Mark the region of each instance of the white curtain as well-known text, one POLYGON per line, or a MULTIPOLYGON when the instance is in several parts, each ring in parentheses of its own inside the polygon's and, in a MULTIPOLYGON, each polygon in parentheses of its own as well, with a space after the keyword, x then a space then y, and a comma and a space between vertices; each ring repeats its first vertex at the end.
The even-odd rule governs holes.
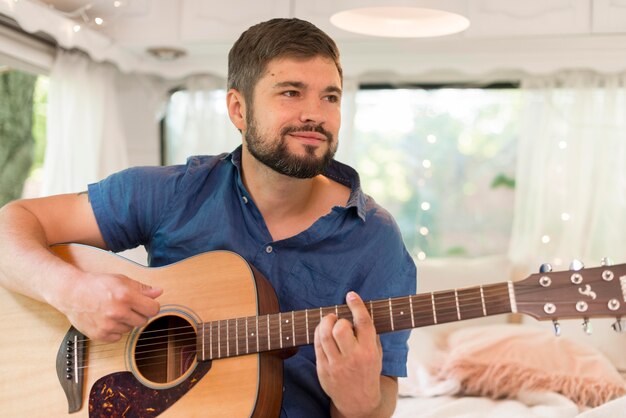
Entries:
POLYGON ((166 164, 182 164, 190 155, 212 155, 231 151, 241 143, 241 135, 229 119, 226 104, 226 98, 225 81, 209 76, 195 76, 189 78, 186 83, 186 89, 173 94, 170 100, 166 118, 167 138, 165 149, 166 164))
POLYGON ((547 262, 561 269, 567 268, 572 259, 579 259, 589 267, 598 265, 604 256, 623 262, 626 258, 626 74, 603 75, 585 71, 561 73, 550 77, 534 77, 523 80, 523 113, 517 165, 515 214, 509 256, 518 267, 534 273, 541 263, 547 262))
POLYGON ((97 64, 80 52, 67 52, 60 49, 50 75, 47 117, 47 142, 41 195, 75 192, 85 190, 87 185, 128 166, 128 160, 126 142, 118 109, 115 83, 118 70, 110 64, 97 64))
POLYGON ((354 167, 356 160, 356 154, 357 140, 354 133, 354 122, 356 111, 356 97, 359 87, 359 82, 355 79, 343 79, 341 109, 342 121, 339 133, 339 146, 335 158, 340 161, 354 167))

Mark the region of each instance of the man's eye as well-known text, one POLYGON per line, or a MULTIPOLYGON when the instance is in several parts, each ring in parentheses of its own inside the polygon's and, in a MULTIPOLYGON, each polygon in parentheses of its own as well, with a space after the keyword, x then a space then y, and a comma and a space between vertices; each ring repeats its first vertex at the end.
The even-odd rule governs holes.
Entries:
POLYGON ((291 91, 287 91, 283 92, 283 95, 289 97, 294 97, 298 96, 298 92, 294 90, 289 90, 291 91))
POLYGON ((340 99, 339 96, 333 95, 328 95, 330 96, 326 96, 326 100, 330 102, 331 103, 338 103, 340 99))

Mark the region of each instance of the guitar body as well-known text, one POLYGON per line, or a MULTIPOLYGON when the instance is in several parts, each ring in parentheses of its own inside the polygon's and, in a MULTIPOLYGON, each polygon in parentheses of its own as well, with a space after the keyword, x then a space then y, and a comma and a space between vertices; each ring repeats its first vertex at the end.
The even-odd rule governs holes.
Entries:
MULTIPOLYGON (((149 342, 149 332, 134 330, 115 343, 86 342, 82 369, 66 362, 64 351, 70 343, 65 342, 70 325, 64 315, 47 305, 0 288, 0 307, 3 311, 0 330, 3 340, 0 346, 0 417, 92 417, 99 416, 154 417, 230 417, 277 416, 280 408, 282 389, 282 360, 272 353, 252 354, 198 363, 195 354, 195 326, 201 322, 278 312, 278 305, 270 285, 237 254, 221 251, 205 253, 166 267, 147 268, 105 251, 81 245, 60 245, 51 248, 57 255, 85 271, 119 273, 165 290, 159 299, 161 311, 151 324, 173 320, 194 333, 191 354, 171 337, 160 334, 159 354, 166 354, 167 366, 142 367, 134 352, 139 344, 149 342), (83 386, 72 386, 76 392, 73 397, 75 412, 69 413, 68 399, 60 381, 75 382, 76 374, 82 374, 83 386)), ((151 357, 144 354, 143 363, 148 363, 151 357)))

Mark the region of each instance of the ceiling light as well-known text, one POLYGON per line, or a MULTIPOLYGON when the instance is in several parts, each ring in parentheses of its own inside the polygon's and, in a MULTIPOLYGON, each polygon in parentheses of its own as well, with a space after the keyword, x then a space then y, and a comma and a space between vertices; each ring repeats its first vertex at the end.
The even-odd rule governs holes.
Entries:
POLYGON ((331 16, 330 20, 335 26, 348 31, 361 34, 385 37, 412 38, 444 36, 460 32, 468 28, 470 23, 466 17, 458 13, 439 9, 415 7, 367 7, 341 11, 331 16))
POLYGON ((171 61, 182 57, 186 55, 186 51, 182 49, 178 48, 170 47, 154 47, 146 49, 147 53, 160 60, 165 61, 171 61))
POLYGON ((102 18, 98 17, 97 16, 94 20, 94 22, 98 25, 102 25, 104 22, 102 18))

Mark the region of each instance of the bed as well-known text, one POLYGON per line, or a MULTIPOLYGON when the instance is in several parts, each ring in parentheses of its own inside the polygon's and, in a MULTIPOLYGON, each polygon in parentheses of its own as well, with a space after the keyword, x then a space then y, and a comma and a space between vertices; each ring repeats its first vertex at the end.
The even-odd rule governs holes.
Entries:
MULTIPOLYGON (((552 323, 536 321, 529 317, 503 315, 414 329, 409 340, 408 378, 399 379, 399 397, 394 417, 458 418, 535 418, 613 418, 626 417, 626 333, 616 333, 611 329, 612 319, 592 319, 593 333, 589 335, 583 331, 579 320, 561 321, 561 336, 555 337, 552 323)), ((419 293, 444 290, 510 280, 513 274, 505 255, 475 259, 438 259, 418 262, 419 293)))

